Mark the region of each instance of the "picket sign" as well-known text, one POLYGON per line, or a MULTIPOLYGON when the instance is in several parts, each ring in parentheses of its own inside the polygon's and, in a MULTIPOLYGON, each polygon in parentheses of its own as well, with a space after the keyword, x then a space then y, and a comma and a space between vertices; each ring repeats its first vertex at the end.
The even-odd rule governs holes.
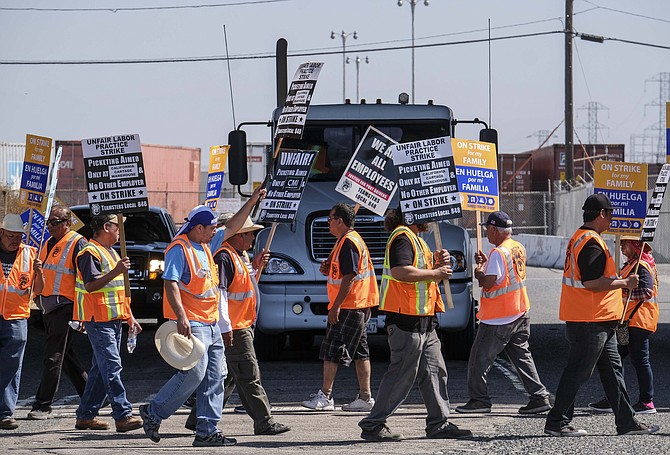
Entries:
MULTIPOLYGON (((670 164, 664 164, 659 172, 643 224, 640 240, 642 243, 641 251, 636 263, 633 274, 637 274, 642 254, 647 244, 653 241, 657 227, 661 208, 668 183, 670 179, 670 164)), ((625 303, 620 321, 620 324, 623 324, 632 293, 628 292, 628 297, 625 303)))

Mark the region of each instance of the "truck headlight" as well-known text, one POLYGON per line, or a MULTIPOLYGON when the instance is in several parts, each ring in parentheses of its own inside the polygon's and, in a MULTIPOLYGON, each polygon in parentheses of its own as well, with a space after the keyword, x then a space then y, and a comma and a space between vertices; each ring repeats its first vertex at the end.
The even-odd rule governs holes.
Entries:
POLYGON ((303 274, 304 272, 300 267, 300 266, 289 259, 285 257, 277 256, 273 256, 269 261, 264 269, 263 273, 272 274, 303 274))
POLYGON ((466 261, 463 253, 459 251, 450 251, 450 258, 452 270, 454 272, 462 272, 466 270, 466 261))
POLYGON ((155 280, 159 278, 162 274, 164 270, 164 260, 156 259, 151 259, 149 262, 149 279, 155 280))

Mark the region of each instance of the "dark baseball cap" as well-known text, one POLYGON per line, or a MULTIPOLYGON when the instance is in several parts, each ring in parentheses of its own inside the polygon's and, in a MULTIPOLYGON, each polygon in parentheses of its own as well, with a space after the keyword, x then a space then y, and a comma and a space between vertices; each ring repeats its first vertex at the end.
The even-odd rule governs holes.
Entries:
POLYGON ((481 223, 482 226, 486 226, 489 225, 498 227, 503 228, 511 227, 513 223, 511 219, 507 213, 500 211, 497 211, 490 213, 485 223, 481 223))
POLYGON ((587 211, 598 212, 603 209, 609 210, 613 210, 613 207, 609 199, 605 194, 599 193, 595 193, 586 199, 582 208, 583 211, 587 211))

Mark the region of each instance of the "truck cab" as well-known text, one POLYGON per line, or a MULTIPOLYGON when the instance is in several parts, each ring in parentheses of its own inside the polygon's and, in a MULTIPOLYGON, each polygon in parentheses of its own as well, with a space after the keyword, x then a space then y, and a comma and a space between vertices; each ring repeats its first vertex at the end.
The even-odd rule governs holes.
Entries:
MULTIPOLYGON (((325 333, 328 301, 325 277, 319 271, 320 263, 327 258, 336 241, 329 232, 327 220, 329 211, 336 203, 351 201, 334 189, 368 127, 373 126, 399 143, 446 136, 451 136, 452 112, 448 107, 439 105, 377 104, 312 105, 309 109, 303 135, 300 140, 284 138, 281 149, 318 150, 294 223, 279 224, 270 247, 271 259, 259 279, 260 301, 255 343, 258 358, 269 360, 278 358, 288 339, 292 347, 305 347, 311 345, 314 335, 325 333)), ((455 307, 437 315, 445 354, 449 358, 467 359, 474 338, 476 302, 473 298, 471 268, 467 263, 473 256, 467 231, 456 224, 443 221, 438 223, 444 248, 448 249, 452 257, 453 275, 449 283, 455 307)), ((357 215, 354 227, 367 243, 379 281, 388 236, 383 227, 383 217, 361 208, 357 215)), ((375 310, 368 326, 368 333, 383 333, 385 328, 384 315, 375 310)), ((258 233, 255 248, 256 252, 266 245, 269 228, 258 233)), ((231 146, 231 155, 245 153, 242 147, 231 146)), ((280 112, 277 108, 270 123, 275 126, 280 112)), ((424 238, 434 248, 433 235, 429 233, 424 238)), ((238 163, 246 162, 244 158, 230 156, 238 163)), ((398 207, 397 195, 389 207, 398 207)), ((228 172, 236 172, 232 163, 228 172)))

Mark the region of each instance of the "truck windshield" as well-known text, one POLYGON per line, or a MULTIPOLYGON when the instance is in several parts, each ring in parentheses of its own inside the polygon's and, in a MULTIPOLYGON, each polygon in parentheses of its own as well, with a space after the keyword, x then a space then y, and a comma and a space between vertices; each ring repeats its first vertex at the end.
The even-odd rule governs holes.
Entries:
MULTIPOLYGON (((313 165, 309 181, 338 181, 352 156, 358 144, 370 124, 364 124, 341 126, 311 124, 307 123, 302 140, 295 140, 285 139, 281 148, 315 150, 319 152, 313 165)), ((391 123, 387 121, 383 123, 372 123, 373 126, 397 142, 404 142, 448 136, 450 132, 448 120, 434 120, 432 121, 407 121, 400 123, 391 123)))

